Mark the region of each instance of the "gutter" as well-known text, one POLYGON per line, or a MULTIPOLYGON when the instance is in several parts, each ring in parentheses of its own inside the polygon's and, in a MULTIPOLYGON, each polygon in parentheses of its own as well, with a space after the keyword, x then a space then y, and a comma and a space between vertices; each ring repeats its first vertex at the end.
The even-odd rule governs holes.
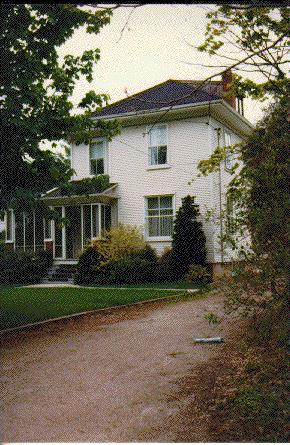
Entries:
POLYGON ((122 114, 115 114, 104 116, 96 117, 92 117, 92 120, 104 120, 119 119, 123 121, 132 119, 136 119, 141 118, 159 116, 163 113, 167 113, 171 112, 171 115, 176 113, 179 111, 190 111, 196 110, 199 108, 211 106, 212 111, 220 106, 225 110, 231 114, 236 120, 238 120, 248 127, 250 132, 254 127, 247 119, 230 106, 227 102, 222 99, 217 100, 209 101, 192 104, 176 105, 172 107, 161 108, 157 108, 149 110, 145 110, 138 112, 130 112, 122 114))
POLYGON ((194 107, 203 106, 210 104, 220 103, 224 102, 220 99, 217 100, 195 103, 180 105, 171 106, 159 108, 156 108, 148 110, 143 110, 135 112, 130 112, 119 114, 121 113, 102 116, 96 116, 92 117, 92 120, 101 120, 119 118, 123 118, 135 116, 135 117, 144 116, 150 114, 166 112, 166 111, 173 110, 184 109, 189 108, 189 109, 194 107))

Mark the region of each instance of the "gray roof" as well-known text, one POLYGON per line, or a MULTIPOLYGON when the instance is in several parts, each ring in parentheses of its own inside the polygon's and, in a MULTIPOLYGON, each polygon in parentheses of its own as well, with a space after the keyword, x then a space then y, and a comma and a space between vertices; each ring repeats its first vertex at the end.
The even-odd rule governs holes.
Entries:
POLYGON ((186 80, 175 80, 169 79, 169 80, 114 103, 104 108, 102 111, 93 113, 95 117, 106 117, 104 116, 123 114, 135 112, 145 112, 148 110, 163 108, 180 105, 190 104, 194 104, 202 102, 209 102, 214 100, 218 100, 222 98, 222 84, 218 81, 214 81, 206 83, 202 81, 186 80))
MULTIPOLYGON (((117 185, 117 183, 110 183, 108 188, 104 190, 101 190, 92 186, 86 193, 82 192, 78 193, 76 193, 75 188, 65 190, 60 187, 55 188, 47 192, 43 195, 43 198, 63 198, 73 196, 83 196, 91 194, 106 194, 106 192, 112 188, 112 187, 117 185)), ((75 181, 70 181, 69 184, 73 186, 77 186, 82 183, 82 180, 73 180, 75 181)))

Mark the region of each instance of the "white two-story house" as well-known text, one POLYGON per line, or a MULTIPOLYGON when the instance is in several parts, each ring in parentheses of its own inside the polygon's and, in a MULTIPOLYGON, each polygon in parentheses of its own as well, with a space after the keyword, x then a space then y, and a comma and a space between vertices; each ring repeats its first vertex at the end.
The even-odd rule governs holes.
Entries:
POLYGON ((216 265, 229 259, 221 250, 219 240, 220 228, 216 223, 206 221, 207 210, 214 209, 218 213, 223 202, 227 183, 230 177, 228 171, 230 159, 221 165, 220 172, 204 177, 198 177, 197 164, 202 160, 207 159, 218 145, 228 145, 239 142, 251 132, 252 126, 239 111, 243 105, 233 97, 226 97, 232 73, 226 72, 222 80, 204 84, 199 81, 170 80, 112 104, 95 114, 94 119, 118 119, 122 127, 121 133, 109 142, 105 139, 97 138, 89 145, 71 145, 71 165, 75 172, 72 180, 76 182, 99 175, 109 175, 110 183, 106 190, 85 195, 65 195, 58 189, 50 190, 43 198, 47 204, 55 209, 70 221, 69 225, 60 227, 52 221, 44 221, 41 215, 15 215, 9 211, 6 216, 6 242, 15 249, 34 250, 42 248, 51 249, 57 262, 76 262, 80 253, 89 240, 101 238, 103 230, 119 223, 136 225, 141 228, 148 243, 160 254, 171 245, 174 218, 183 197, 189 194, 196 196, 196 203, 200 205, 201 216, 207 240, 208 262, 216 265))

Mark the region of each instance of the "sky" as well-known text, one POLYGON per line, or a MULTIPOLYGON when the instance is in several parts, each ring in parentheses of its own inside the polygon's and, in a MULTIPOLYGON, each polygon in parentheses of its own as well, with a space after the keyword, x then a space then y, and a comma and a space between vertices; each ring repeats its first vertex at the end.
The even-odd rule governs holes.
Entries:
MULTIPOLYGON (((209 9, 213 9, 213 5, 179 4, 153 4, 136 8, 129 20, 128 26, 122 31, 131 10, 127 8, 121 8, 114 11, 110 24, 105 26, 98 35, 87 34, 84 29, 80 29, 60 48, 59 53, 61 58, 66 54, 81 55, 84 50, 100 48, 100 59, 94 70, 93 80, 90 84, 84 79, 80 79, 76 86, 73 98, 73 102, 76 106, 87 91, 94 90, 98 93, 105 93, 110 95, 111 103, 126 97, 125 89, 131 95, 169 79, 182 79, 201 80, 216 72, 220 71, 193 65, 197 63, 212 64, 213 60, 206 54, 196 51, 193 47, 203 43, 207 20, 205 16, 209 9)), ((262 104, 251 100, 245 100, 245 117, 255 124, 262 116, 262 104)))

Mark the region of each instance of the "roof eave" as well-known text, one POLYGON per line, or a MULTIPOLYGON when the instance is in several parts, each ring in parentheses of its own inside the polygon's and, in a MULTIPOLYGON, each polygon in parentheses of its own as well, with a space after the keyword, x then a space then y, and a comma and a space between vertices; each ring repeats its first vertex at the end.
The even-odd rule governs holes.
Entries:
POLYGON ((92 117, 92 120, 100 120, 123 119, 142 116, 151 115, 155 113, 159 113, 158 114, 171 111, 172 110, 186 109, 190 109, 194 107, 198 107, 210 104, 219 103, 223 102, 222 98, 215 100, 195 103, 185 104, 159 108, 157 108, 146 110, 134 111, 130 112, 113 114, 109 115, 101 116, 96 116, 92 117))
POLYGON ((39 199, 43 201, 48 205, 53 205, 51 206, 60 205, 77 205, 95 203, 101 203, 108 204, 121 197, 119 195, 99 193, 100 194, 78 195, 65 196, 53 197, 43 197, 39 199))
POLYGON ((134 112, 123 114, 107 116, 100 118, 105 120, 118 119, 123 127, 128 126, 140 125, 152 123, 156 121, 160 123, 171 120, 185 119, 203 116, 211 116, 227 126, 242 137, 247 136, 252 131, 253 126, 245 117, 240 114, 226 102, 222 99, 192 104, 185 104, 171 107, 147 110, 138 113, 134 112), (162 115, 164 115, 164 119, 161 120, 162 115))

